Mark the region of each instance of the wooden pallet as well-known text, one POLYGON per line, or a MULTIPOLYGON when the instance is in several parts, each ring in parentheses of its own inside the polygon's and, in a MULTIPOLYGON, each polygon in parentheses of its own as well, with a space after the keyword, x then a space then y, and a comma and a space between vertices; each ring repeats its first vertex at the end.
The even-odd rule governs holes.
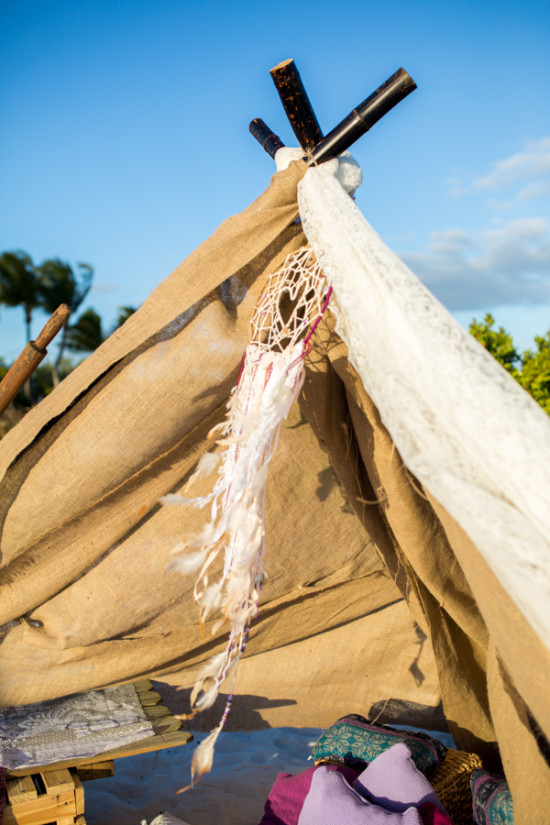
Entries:
POLYGON ((146 716, 152 722, 154 734, 135 742, 92 757, 64 760, 54 764, 14 770, 9 772, 6 784, 7 802, 2 825, 76 825, 86 825, 84 817, 84 792, 82 782, 114 775, 114 763, 116 759, 188 744, 193 738, 189 732, 181 731, 181 721, 172 716, 170 710, 160 704, 162 696, 152 690, 152 684, 148 679, 134 683, 146 716))

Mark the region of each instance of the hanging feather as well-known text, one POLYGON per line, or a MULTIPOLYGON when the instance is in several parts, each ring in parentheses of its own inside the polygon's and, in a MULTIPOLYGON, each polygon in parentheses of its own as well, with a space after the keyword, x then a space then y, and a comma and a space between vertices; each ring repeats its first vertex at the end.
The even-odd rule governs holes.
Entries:
POLYGON ((191 765, 191 783, 177 791, 178 794, 186 791, 194 786, 204 774, 210 772, 213 762, 214 749, 216 741, 221 731, 221 724, 218 727, 212 730, 205 740, 198 745, 193 754, 191 765))
POLYGON ((179 555, 181 552, 181 545, 179 545, 171 552, 173 553, 177 552, 178 556, 170 561, 167 567, 167 572, 176 571, 184 575, 194 572, 203 566, 206 556, 206 550, 202 550, 197 552, 185 555, 179 555))
POLYGON ((192 485, 196 481, 209 476, 217 469, 221 458, 219 454, 207 452, 200 458, 195 471, 186 484, 186 489, 192 485))

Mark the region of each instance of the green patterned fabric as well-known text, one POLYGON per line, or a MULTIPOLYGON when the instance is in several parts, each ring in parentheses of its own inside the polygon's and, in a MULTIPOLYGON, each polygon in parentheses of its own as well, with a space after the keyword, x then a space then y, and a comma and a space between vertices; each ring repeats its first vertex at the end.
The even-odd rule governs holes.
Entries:
POLYGON ((512 797, 507 783, 504 778, 488 774, 483 770, 479 769, 473 771, 470 777, 473 801, 473 814, 475 825, 514 825, 514 810, 512 797))
POLYGON ((379 755, 399 742, 404 742, 410 750, 412 758, 417 768, 426 776, 430 776, 441 763, 446 755, 447 749, 441 742, 424 733, 397 730, 385 725, 372 725, 361 716, 350 714, 340 719, 323 733, 315 745, 311 754, 316 763, 329 761, 333 761, 362 769, 379 755))

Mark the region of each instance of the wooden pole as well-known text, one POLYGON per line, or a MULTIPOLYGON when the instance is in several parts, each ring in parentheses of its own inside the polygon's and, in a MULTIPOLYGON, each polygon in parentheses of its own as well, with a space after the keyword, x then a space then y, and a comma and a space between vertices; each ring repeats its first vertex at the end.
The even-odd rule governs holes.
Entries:
POLYGON ((389 111, 416 88, 416 84, 404 69, 400 68, 397 72, 388 79, 315 146, 310 156, 309 165, 315 165, 336 157, 349 147, 389 111))
POLYGON ((265 123, 261 118, 255 118, 249 125, 249 130, 256 139, 270 156, 274 158, 276 151, 280 148, 284 147, 283 143, 280 139, 265 123))
MULTIPOLYGON (((356 108, 324 138, 318 126, 317 121, 310 104, 293 61, 289 60, 272 69, 271 72, 293 129, 299 140, 302 148, 307 149, 307 160, 310 165, 315 165, 336 157, 347 149, 389 111, 416 88, 416 83, 402 67, 356 108)), ((261 119, 256 119, 248 126, 251 132, 270 155, 274 157, 275 151, 283 145, 280 140, 265 124, 261 119)))
POLYGON ((66 304, 61 304, 51 316, 35 341, 30 341, 6 374, 0 383, 0 416, 3 413, 29 379, 36 368, 41 362, 47 353, 47 346, 63 327, 72 312, 66 304))
POLYGON ((312 151, 323 137, 317 118, 310 102, 299 73, 293 60, 290 59, 282 62, 270 70, 271 75, 278 92, 291 126, 302 148, 306 151, 312 151))

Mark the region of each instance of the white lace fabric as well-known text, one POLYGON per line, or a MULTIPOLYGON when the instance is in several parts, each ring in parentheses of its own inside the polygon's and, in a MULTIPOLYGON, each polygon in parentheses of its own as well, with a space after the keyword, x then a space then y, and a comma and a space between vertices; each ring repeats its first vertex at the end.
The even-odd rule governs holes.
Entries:
POLYGON ((382 241, 335 178, 334 169, 327 164, 308 170, 298 189, 300 214, 306 236, 334 292, 337 328, 349 351, 349 355, 406 465, 467 533, 541 639, 550 647, 550 418, 474 338, 464 330, 406 266, 382 241))
POLYGON ((0 710, 0 765, 11 770, 39 765, 45 765, 72 758, 91 757, 97 754, 138 741, 153 734, 153 725, 146 717, 133 684, 82 693, 34 704, 0 710))

